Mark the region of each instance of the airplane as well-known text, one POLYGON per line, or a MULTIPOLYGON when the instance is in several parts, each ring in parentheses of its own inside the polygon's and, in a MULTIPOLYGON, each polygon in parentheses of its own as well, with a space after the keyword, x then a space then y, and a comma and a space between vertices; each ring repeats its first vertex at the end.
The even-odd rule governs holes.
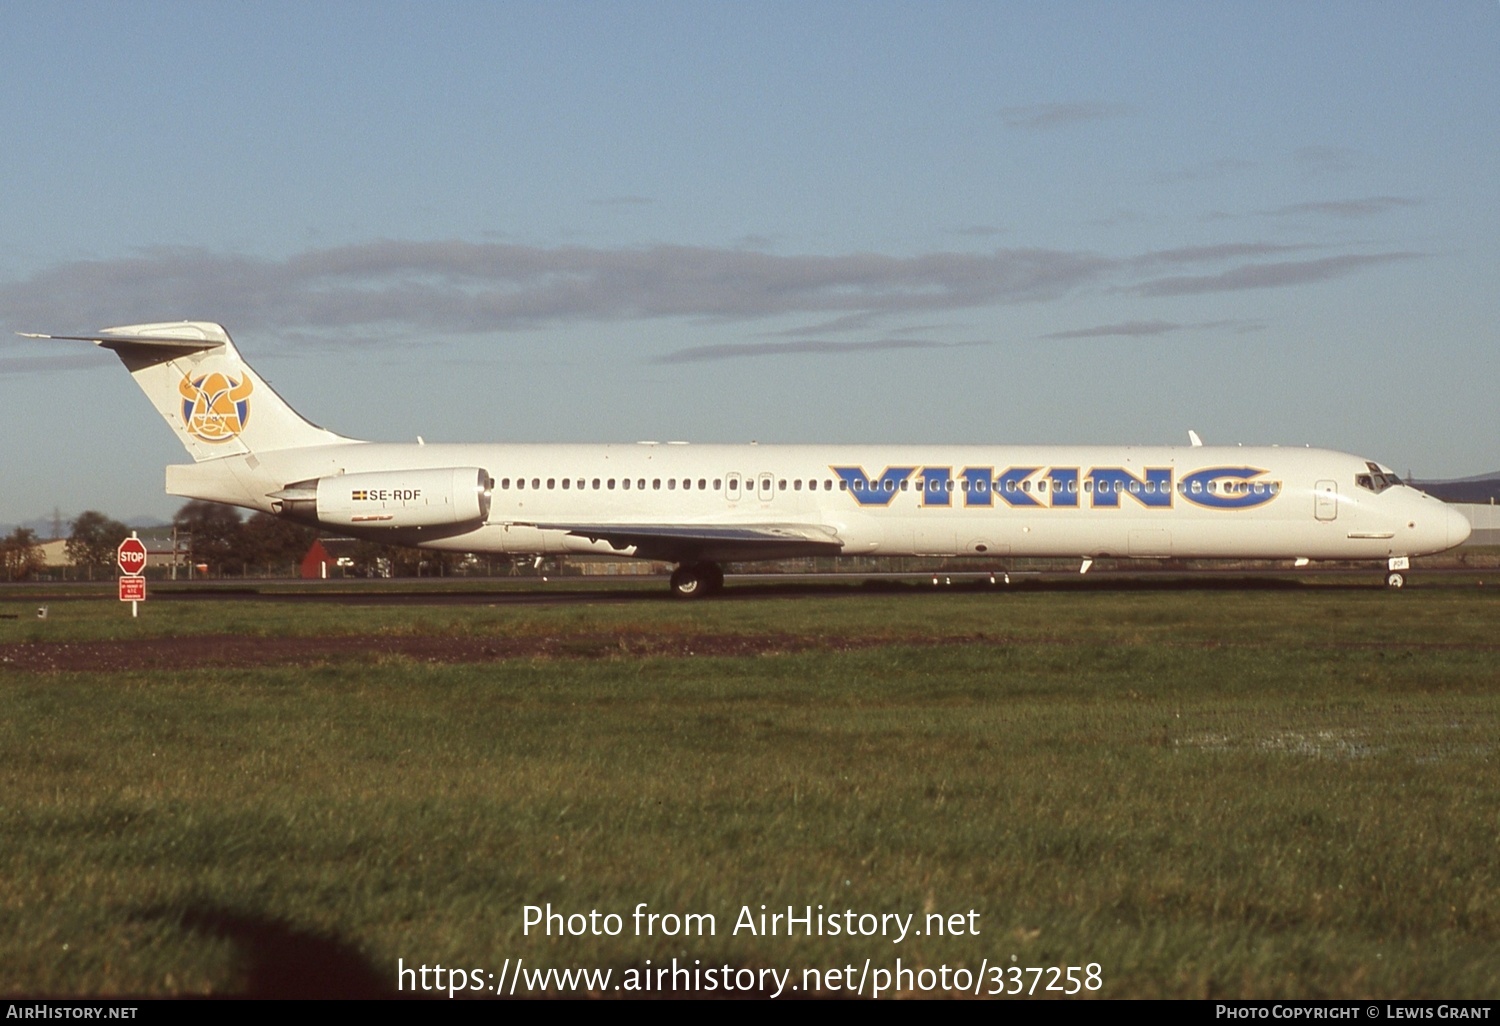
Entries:
POLYGON ((1472 529, 1460 512, 1402 482, 1388 467, 1350 454, 1308 447, 1208 447, 1191 431, 1189 446, 626 444, 434 444, 361 441, 320 428, 296 413, 242 358, 222 325, 185 321, 121 326, 81 335, 25 335, 93 343, 115 352, 195 461, 166 467, 167 494, 242 506, 357 537, 436 550, 544 555, 599 554, 672 562, 671 593, 687 599, 720 591, 725 563, 830 555, 1078 558, 1083 573, 1099 558, 1205 558, 1384 561, 1390 589, 1404 586, 1411 559, 1462 544, 1472 529))

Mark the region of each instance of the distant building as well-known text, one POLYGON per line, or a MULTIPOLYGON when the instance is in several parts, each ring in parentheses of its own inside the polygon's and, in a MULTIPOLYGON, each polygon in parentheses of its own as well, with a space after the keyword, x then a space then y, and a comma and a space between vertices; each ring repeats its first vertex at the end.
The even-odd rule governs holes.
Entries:
POLYGON ((67 541, 66 537, 40 542, 40 548, 42 549, 44 565, 49 568, 61 568, 73 566, 73 562, 69 556, 66 549, 67 541))
POLYGON ((347 538, 316 538, 299 564, 299 574, 302 579, 313 580, 349 576, 354 566, 353 554, 358 542, 347 538))
POLYGON ((301 560, 299 568, 300 577, 304 579, 325 579, 332 575, 331 571, 335 564, 333 558, 328 552, 321 539, 315 539, 307 552, 301 560))
POLYGON ((1473 532, 1465 544, 1466 546, 1485 545, 1500 545, 1500 507, 1493 500, 1488 504, 1470 503, 1453 503, 1454 507, 1460 511, 1469 521, 1473 528, 1473 532))

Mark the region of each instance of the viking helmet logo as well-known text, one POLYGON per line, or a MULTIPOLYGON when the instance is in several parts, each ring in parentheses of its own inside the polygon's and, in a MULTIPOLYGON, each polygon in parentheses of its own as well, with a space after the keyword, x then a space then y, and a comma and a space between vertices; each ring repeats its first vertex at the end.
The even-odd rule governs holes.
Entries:
POLYGON ((221 372, 215 371, 194 377, 186 375, 178 385, 182 398, 182 415, 189 434, 205 442, 220 443, 233 439, 244 429, 248 421, 250 396, 254 386, 247 375, 237 380, 221 372))

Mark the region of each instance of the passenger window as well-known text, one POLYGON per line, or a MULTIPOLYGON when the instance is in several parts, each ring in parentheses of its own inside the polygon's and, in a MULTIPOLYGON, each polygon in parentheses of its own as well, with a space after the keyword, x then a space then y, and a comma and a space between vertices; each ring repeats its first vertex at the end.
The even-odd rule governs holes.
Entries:
POLYGON ((661 479, 653 479, 653 485, 652 483, 653 490, 660 490, 661 486, 661 479))
POLYGON ((706 479, 698 479, 698 486, 699 490, 706 490, 707 484, 706 479))
POLYGON ((555 490, 555 479, 548 478, 547 481, 547 486, 548 490, 555 490))
POLYGON ((561 486, 563 490, 569 490, 571 482, 571 479, 562 479, 561 486))
POLYGON ((616 479, 607 479, 607 490, 614 490, 616 486, 616 479))
POLYGON ((623 490, 629 490, 631 487, 631 479, 623 479, 621 483, 623 490))

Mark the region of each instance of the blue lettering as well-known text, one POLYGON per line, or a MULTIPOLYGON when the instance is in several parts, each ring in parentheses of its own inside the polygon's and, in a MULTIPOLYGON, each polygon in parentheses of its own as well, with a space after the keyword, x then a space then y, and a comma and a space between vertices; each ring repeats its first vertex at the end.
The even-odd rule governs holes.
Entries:
POLYGON ((1048 471, 1047 476, 1051 483, 1052 494, 1051 503, 1052 507, 1076 507, 1078 503, 1078 490, 1079 472, 1077 468, 1053 468, 1048 471))
POLYGON ((1197 505, 1214 509, 1243 509, 1257 507, 1274 499, 1282 490, 1279 482, 1249 481, 1267 472, 1263 469, 1248 467, 1218 467, 1198 470, 1182 479, 1179 489, 1185 498, 1197 505))
POLYGON ((1172 504, 1172 470, 1168 468, 1146 468, 1144 481, 1121 468, 1097 468, 1090 471, 1089 478, 1094 484, 1092 504, 1094 508, 1118 508, 1120 494, 1127 494, 1143 506, 1155 508, 1170 508, 1172 504))
POLYGON ((877 481, 871 481, 860 467, 830 467, 832 471, 843 481, 860 506, 888 506, 901 486, 916 471, 914 467, 888 467, 877 481))
POLYGON ((1030 495, 1029 488, 1023 491, 1023 484, 1041 468, 1035 467, 1007 468, 996 480, 996 490, 1002 500, 1012 507, 1036 507, 1042 505, 1030 495))
POLYGON ((925 467, 922 474, 923 506, 950 506, 952 499, 952 486, 951 467, 925 467))
POLYGON ((960 474, 963 485, 965 506, 982 507, 989 507, 993 505, 993 497, 990 480, 993 476, 993 468, 987 467, 967 468, 960 474))

